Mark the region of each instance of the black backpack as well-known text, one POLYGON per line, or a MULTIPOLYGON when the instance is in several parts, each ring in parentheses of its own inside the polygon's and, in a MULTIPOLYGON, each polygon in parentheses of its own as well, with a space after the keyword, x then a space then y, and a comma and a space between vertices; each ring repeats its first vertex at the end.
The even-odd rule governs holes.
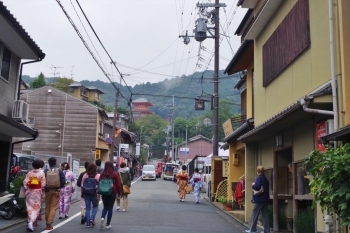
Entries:
POLYGON ((85 179, 82 186, 82 193, 85 195, 95 195, 97 194, 98 182, 95 178, 96 177, 89 177, 85 179))

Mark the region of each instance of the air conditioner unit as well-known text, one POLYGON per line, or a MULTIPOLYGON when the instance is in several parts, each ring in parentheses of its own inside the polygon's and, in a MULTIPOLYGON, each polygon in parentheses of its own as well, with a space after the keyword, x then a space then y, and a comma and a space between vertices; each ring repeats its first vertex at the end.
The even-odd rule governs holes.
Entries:
POLYGON ((19 121, 28 122, 29 106, 25 101, 21 100, 17 100, 14 102, 12 114, 12 119, 19 121))

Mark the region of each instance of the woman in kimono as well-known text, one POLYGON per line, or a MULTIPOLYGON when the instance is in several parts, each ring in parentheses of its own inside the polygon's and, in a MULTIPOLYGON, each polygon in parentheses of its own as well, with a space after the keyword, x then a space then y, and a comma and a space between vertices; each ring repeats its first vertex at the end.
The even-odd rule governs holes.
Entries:
POLYGON ((199 169, 197 168, 194 169, 194 174, 192 176, 190 180, 195 198, 195 203, 198 204, 199 204, 200 193, 202 186, 202 182, 201 175, 199 173, 199 169))
POLYGON ((177 179, 177 183, 179 187, 179 194, 180 202, 184 202, 184 200, 186 196, 186 187, 188 184, 189 176, 187 172, 186 173, 187 168, 184 164, 182 167, 182 169, 176 176, 177 179))
POLYGON ((73 194, 75 190, 76 182, 75 176, 73 172, 69 170, 70 168, 69 164, 65 161, 62 165, 62 170, 65 176, 66 182, 65 181, 65 186, 60 190, 59 209, 59 219, 66 218, 70 217, 69 216, 68 214, 71 202, 72 194, 73 194))
POLYGON ((41 161, 36 159, 32 162, 33 170, 27 173, 26 177, 23 182, 23 184, 25 191, 25 195, 26 207, 28 216, 27 221, 28 223, 26 229, 31 232, 34 232, 34 228, 33 224, 36 220, 40 212, 42 201, 42 197, 43 191, 42 191, 46 184, 46 180, 44 172, 40 169, 41 165, 41 161))

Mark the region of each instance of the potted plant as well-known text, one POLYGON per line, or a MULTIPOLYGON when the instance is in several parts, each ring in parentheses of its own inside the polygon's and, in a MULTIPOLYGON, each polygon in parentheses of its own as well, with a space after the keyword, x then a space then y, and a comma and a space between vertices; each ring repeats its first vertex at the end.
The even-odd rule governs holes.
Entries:
POLYGON ((225 210, 228 211, 232 211, 232 207, 233 203, 232 200, 228 200, 225 205, 225 210))
POLYGON ((227 198, 223 196, 220 196, 218 199, 219 202, 223 205, 223 209, 225 209, 227 201, 227 198))

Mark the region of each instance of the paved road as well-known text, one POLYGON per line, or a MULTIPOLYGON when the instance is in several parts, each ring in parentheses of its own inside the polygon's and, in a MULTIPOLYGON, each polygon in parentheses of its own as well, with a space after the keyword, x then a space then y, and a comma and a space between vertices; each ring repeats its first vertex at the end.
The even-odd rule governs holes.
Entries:
MULTIPOLYGON (((111 230, 101 229, 97 226, 94 228, 88 228, 80 224, 80 206, 79 202, 72 205, 70 212, 71 217, 65 220, 59 220, 56 214, 53 233, 63 233, 72 232, 79 233, 89 231, 108 231, 128 233, 177 233, 181 232, 196 233, 242 233, 246 228, 224 213, 210 203, 203 199, 201 200, 200 204, 195 204, 193 195, 189 194, 184 202, 179 202, 177 190, 177 186, 172 182, 161 179, 157 179, 157 181, 144 181, 138 180, 133 184, 131 189, 132 193, 129 197, 129 208, 127 212, 114 211, 111 230)), ((25 227, 25 223, 23 223, 2 231, 2 233, 13 233, 26 232, 25 227)), ((48 233, 45 230, 45 221, 39 221, 39 225, 34 232, 48 233)), ((100 204, 96 222, 99 223, 100 216, 102 208, 102 204, 100 204)))

